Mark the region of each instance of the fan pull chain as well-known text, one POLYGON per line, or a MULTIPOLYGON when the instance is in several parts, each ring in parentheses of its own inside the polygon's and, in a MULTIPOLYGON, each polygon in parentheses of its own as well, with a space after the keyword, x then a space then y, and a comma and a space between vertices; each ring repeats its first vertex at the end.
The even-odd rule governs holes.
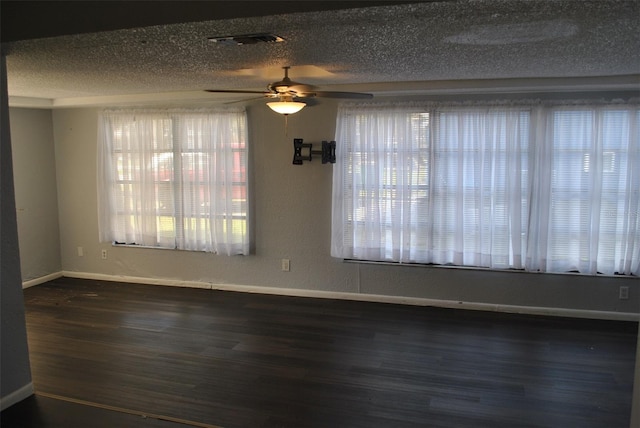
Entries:
POLYGON ((284 115, 285 119, 285 137, 288 137, 288 115, 284 115))

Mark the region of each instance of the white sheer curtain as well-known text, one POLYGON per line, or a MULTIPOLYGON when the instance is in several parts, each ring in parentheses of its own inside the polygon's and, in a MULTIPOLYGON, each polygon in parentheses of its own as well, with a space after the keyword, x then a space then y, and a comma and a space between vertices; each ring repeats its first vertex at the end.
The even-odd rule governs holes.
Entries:
POLYGON ((526 149, 528 141, 528 115, 520 109, 473 109, 451 110, 434 113, 412 107, 390 109, 369 107, 358 109, 342 109, 338 117, 336 141, 340 142, 337 151, 340 161, 334 169, 332 255, 336 257, 400 262, 450 264, 495 267, 522 266, 525 243, 522 233, 526 223, 526 149))
POLYGON ((427 222, 429 196, 426 188, 429 171, 429 114, 412 108, 381 108, 372 107, 353 110, 341 109, 338 118, 336 141, 340 142, 336 150, 339 161, 334 168, 333 194, 332 255, 338 257, 375 260, 404 261, 424 261, 429 237, 427 222))
POLYGON ((344 105, 339 109, 336 135, 338 161, 334 167, 331 254, 336 258, 477 266, 499 269, 510 268, 549 272, 566 272, 640 274, 640 220, 639 216, 640 162, 637 106, 563 107, 534 104, 516 103, 510 106, 366 105, 344 105))
POLYGON ((591 274, 640 274, 640 111, 637 106, 571 106, 567 107, 539 108, 535 113, 536 118, 535 137, 536 174, 532 183, 532 211, 528 233, 530 238, 528 268, 545 272, 576 271, 591 274))
POLYGON ((249 254, 247 191, 247 142, 246 115, 243 110, 233 110, 128 110, 106 111, 99 116, 98 182, 100 237, 103 242, 111 242, 231 254, 249 254))
POLYGON ((431 255, 426 261, 431 263, 489 267, 494 268, 523 268, 526 243, 525 231, 528 212, 527 175, 528 171, 529 112, 518 108, 503 108, 497 109, 475 108, 443 110, 435 111, 432 125, 433 143, 433 173, 430 182, 432 196, 430 221, 432 240, 430 247, 431 255))

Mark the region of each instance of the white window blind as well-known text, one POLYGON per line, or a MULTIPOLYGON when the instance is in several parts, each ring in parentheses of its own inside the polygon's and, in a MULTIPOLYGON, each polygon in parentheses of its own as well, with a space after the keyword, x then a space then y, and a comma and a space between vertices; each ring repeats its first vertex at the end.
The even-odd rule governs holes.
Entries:
POLYGON ((637 107, 549 107, 541 106, 481 107, 357 106, 340 107, 336 135, 338 161, 334 169, 332 255, 341 258, 416 263, 447 264, 505 269, 509 268, 551 272, 577 271, 587 273, 638 274, 640 270, 640 164, 637 107))
POLYGON ((103 112, 99 118, 98 183, 100 236, 102 241, 147 246, 232 254, 249 254, 248 232, 247 129, 245 112, 241 110, 119 110, 103 112))

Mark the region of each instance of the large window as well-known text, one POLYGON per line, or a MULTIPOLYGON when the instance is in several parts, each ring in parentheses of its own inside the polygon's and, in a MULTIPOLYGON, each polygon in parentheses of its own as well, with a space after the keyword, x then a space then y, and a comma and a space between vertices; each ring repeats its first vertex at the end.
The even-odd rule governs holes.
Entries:
POLYGON ((249 250, 248 234, 247 173, 247 136, 246 115, 243 110, 154 110, 132 111, 113 110, 103 112, 99 119, 98 175, 100 235, 102 241, 145 246, 212 252, 226 254, 247 254, 249 250))
POLYGON ((466 107, 401 105, 397 106, 346 105, 339 110, 336 136, 338 161, 334 169, 332 255, 340 258, 408 263, 426 263, 551 272, 577 271, 592 274, 640 274, 640 110, 632 106, 565 107, 555 106, 466 107))

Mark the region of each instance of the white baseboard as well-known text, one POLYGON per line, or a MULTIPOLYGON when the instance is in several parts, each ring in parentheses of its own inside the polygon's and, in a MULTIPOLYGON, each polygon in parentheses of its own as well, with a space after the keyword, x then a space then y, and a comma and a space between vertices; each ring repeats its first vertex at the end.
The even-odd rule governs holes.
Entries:
POLYGON ((620 312, 562 308, 523 306, 442 300, 424 298, 327 291, 230 284, 219 284, 196 281, 184 281, 170 279, 112 275, 70 271, 63 271, 61 276, 76 278, 145 284, 218 290, 300 297, 347 300, 437 307, 521 314, 555 316, 565 317, 627 321, 640 321, 640 314, 620 312))
POLYGON ((100 280, 116 282, 122 282, 155 285, 171 286, 180 287, 191 288, 212 289, 212 284, 198 281, 186 281, 170 279, 116 275, 71 271, 62 271, 62 276, 66 277, 84 279, 100 280))
POLYGON ((37 278, 36 278, 22 282, 22 288, 24 289, 37 285, 53 280, 59 278, 63 276, 63 272, 58 272, 53 273, 37 278))
POLYGON ((13 405, 29 397, 34 394, 34 390, 33 383, 29 382, 28 384, 11 393, 4 397, 0 398, 0 411, 3 411, 13 405))

